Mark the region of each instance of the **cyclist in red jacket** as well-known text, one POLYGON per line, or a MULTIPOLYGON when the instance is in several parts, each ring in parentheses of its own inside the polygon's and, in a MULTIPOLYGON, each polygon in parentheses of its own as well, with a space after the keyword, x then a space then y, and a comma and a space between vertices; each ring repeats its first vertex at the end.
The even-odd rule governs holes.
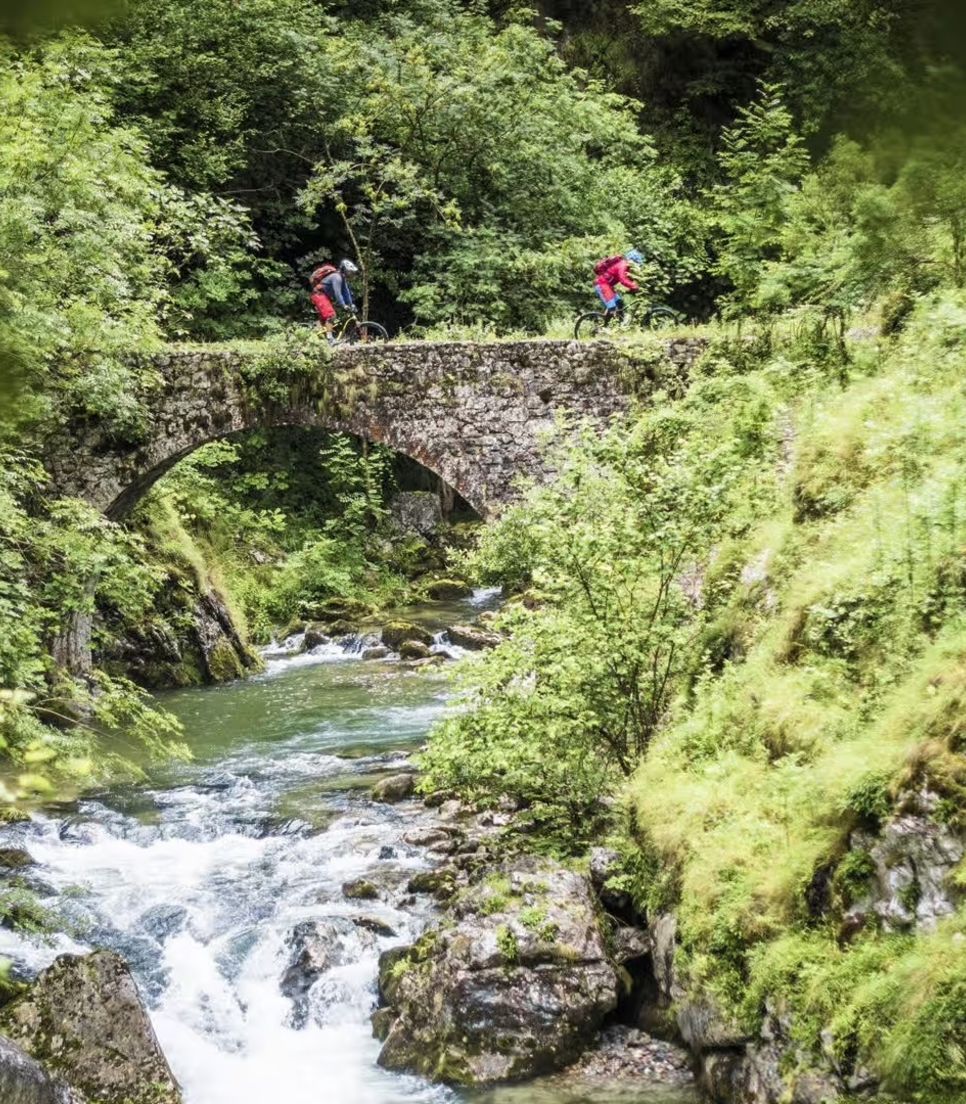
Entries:
POLYGON ((311 300, 319 316, 320 322, 331 342, 333 338, 333 329, 337 314, 337 307, 354 312, 356 308, 348 278, 358 272, 358 267, 351 261, 347 259, 341 262, 338 268, 330 264, 325 264, 313 271, 310 280, 312 289, 311 300))
POLYGON ((640 291, 639 285, 630 277, 630 267, 642 265, 645 257, 635 248, 625 254, 604 258, 594 266, 595 279, 595 290, 603 305, 607 314, 612 315, 618 312, 622 305, 622 299, 618 291, 618 285, 633 293, 640 291))

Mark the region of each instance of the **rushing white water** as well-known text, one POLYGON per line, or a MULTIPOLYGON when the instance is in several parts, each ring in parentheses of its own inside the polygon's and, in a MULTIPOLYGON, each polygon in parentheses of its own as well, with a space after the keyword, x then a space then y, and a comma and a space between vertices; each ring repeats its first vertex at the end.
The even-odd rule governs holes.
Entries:
POLYGON ((373 773, 402 765, 400 752, 418 742, 445 706, 446 685, 388 664, 359 664, 332 644, 308 656, 270 655, 267 675, 245 683, 170 697, 198 751, 197 761, 143 786, 83 800, 65 816, 48 816, 4 831, 5 842, 26 847, 37 861, 36 875, 45 891, 78 926, 76 934, 48 947, 0 931, 0 954, 11 956, 24 972, 35 972, 62 951, 109 945, 123 953, 136 973, 160 1041, 185 1092, 186 1104, 386 1104, 450 1100, 450 1092, 378 1069, 370 1025, 379 952, 416 936, 427 921, 426 903, 403 903, 407 878, 426 865, 426 856, 402 837, 431 815, 416 805, 386 806, 367 800, 373 773), (293 958, 292 929, 311 919, 333 933, 332 964, 310 988, 302 1026, 279 982, 293 958), (378 901, 346 900, 343 883, 365 876, 381 886, 378 901), (353 920, 380 920, 397 934, 379 937, 353 920))

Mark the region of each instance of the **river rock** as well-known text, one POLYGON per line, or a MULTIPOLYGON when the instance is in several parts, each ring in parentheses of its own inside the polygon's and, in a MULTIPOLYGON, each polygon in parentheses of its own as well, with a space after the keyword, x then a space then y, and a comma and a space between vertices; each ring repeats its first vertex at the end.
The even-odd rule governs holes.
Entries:
POLYGON ((372 799, 377 802, 388 803, 393 803, 401 801, 409 797, 413 794, 415 786, 415 777, 410 773, 400 773, 380 780, 374 786, 371 792, 372 799))
POLYGON ((182 1104, 181 1092, 161 1050, 126 963, 113 951, 98 951, 86 956, 63 955, 41 974, 25 994, 0 1010, 0 1031, 87 1098, 100 1104, 182 1104))
POLYGON ((399 653, 401 658, 405 660, 425 660, 430 658, 432 654, 428 645, 418 640, 406 640, 401 643, 399 647, 399 653))
POLYGON ((35 861, 26 850, 18 848, 0 848, 0 869, 11 870, 20 870, 35 865, 35 861))
POLYGON ((346 597, 332 597, 316 603, 310 603, 303 606, 304 615, 312 620, 329 624, 340 621, 357 621, 364 618, 372 613, 372 606, 362 600, 346 597))
POLYGON ((378 889, 373 883, 365 879, 357 879, 343 884, 342 889, 343 894, 347 899, 354 900, 370 900, 378 898, 378 889))
POLYGON ((329 643, 331 639, 327 631, 327 626, 317 623, 313 623, 306 626, 304 633, 302 645, 302 650, 308 652, 321 645, 329 643))
POLYGON ((447 628, 447 635, 452 644, 471 650, 483 650, 497 646, 502 640, 500 635, 476 626, 464 625, 455 625, 447 628))
POLYGON ((327 970, 346 962, 346 937, 352 934, 354 923, 345 918, 304 921, 295 927, 289 937, 288 943, 292 953, 289 963, 280 981, 280 993, 294 1001, 298 1012, 309 989, 327 970))
POLYGON ((430 894, 444 898, 452 894, 455 887, 454 875, 452 870, 442 869, 418 872, 407 883, 407 892, 411 894, 430 894))
POLYGON ((403 621, 391 621, 384 626, 381 633, 381 639, 384 645, 397 652, 404 641, 418 641, 428 646, 434 641, 430 633, 411 622, 403 621))
MULTIPOLYGON (((523 856, 508 861, 463 892, 443 925, 426 933, 412 948, 380 961, 380 989, 394 1014, 378 1061, 386 1068, 412 1071, 445 1083, 472 1085, 527 1078, 560 1069, 579 1056, 617 1002, 618 976, 609 960, 588 879, 548 859, 523 856)), ((386 1030, 388 1017, 382 1016, 379 1029, 386 1030)))
POLYGON ((463 580, 455 579, 437 579, 427 584, 425 588, 426 597, 432 600, 450 600, 463 598, 472 594, 472 587, 463 580))
POLYGON ((52 1078, 38 1062, 10 1041, 0 1036, 0 1100, 5 1104, 84 1104, 81 1097, 65 1084, 52 1078))
POLYGON ((380 660, 385 658, 390 655, 390 649, 384 645, 379 645, 369 647, 363 650, 361 657, 364 660, 380 660))
POLYGON ((355 926, 363 929, 381 938, 394 938, 398 933, 387 923, 374 916, 368 915, 351 916, 351 921, 355 926))

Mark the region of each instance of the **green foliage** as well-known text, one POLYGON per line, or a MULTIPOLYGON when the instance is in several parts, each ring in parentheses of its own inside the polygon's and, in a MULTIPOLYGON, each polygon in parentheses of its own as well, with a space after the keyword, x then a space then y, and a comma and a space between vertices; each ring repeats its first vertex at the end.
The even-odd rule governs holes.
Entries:
MULTIPOLYGON (((43 478, 38 468, 20 455, 6 453, 0 485, 0 737, 0 751, 15 768, 14 783, 21 792, 49 792, 54 782, 65 777, 86 778, 120 763, 102 737, 123 730, 134 744, 156 757, 184 754, 179 727, 131 684, 96 671, 89 683, 57 676, 47 653, 50 641, 70 615, 91 613, 98 605, 114 607, 123 616, 134 620, 150 608, 161 576, 144 561, 144 542, 84 504, 73 500, 44 500, 40 493, 43 478)), ((4 788, 0 796, 11 797, 4 788)))
POLYGON ((621 775, 629 775, 658 732, 682 680, 703 619, 699 585, 707 549, 742 521, 736 490, 774 449, 761 394, 742 380, 703 380, 681 404, 662 403, 602 440, 586 439, 579 454, 569 457, 555 486, 535 491, 486 533, 469 569, 490 580, 519 585, 532 583, 538 609, 514 604, 501 620, 511 638, 466 674, 472 710, 455 716, 433 735, 425 761, 429 788, 456 788, 479 800, 509 793, 529 803, 532 816, 572 843, 593 834, 603 799, 621 775), (732 414, 722 430, 722 403, 728 401, 732 414))

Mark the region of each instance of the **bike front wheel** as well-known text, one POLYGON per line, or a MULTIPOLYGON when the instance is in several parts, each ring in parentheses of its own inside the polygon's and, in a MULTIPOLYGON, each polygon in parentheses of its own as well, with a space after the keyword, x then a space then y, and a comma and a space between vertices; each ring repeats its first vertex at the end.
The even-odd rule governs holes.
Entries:
POLYGON ((370 321, 363 321, 354 325, 346 335, 346 342, 349 344, 383 342, 388 341, 389 336, 387 330, 380 324, 370 321))
POLYGON ((579 316, 576 322, 574 333, 575 339, 592 339, 603 333, 608 324, 609 320, 603 312, 591 311, 579 316))
POLYGON ((644 315, 644 324, 646 328, 653 330, 665 330, 680 325, 682 320, 680 315, 671 308, 664 306, 656 306, 648 309, 644 315))

